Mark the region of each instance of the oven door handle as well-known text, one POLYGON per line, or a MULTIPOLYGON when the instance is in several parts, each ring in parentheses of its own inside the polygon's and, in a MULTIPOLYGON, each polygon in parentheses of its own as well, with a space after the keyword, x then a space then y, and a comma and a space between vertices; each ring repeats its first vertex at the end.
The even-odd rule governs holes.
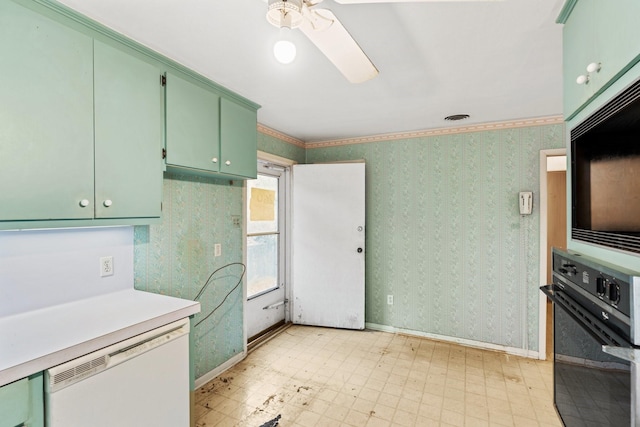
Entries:
POLYGON ((620 347, 616 346, 604 345, 603 344, 602 349, 603 352, 619 358, 636 364, 638 359, 640 361, 640 349, 620 347))
POLYGON ((606 324, 585 309, 565 292, 552 284, 540 287, 540 289, 556 306, 560 308, 576 321, 579 326, 588 333, 601 345, 604 347, 634 348, 630 343, 614 331, 606 324))

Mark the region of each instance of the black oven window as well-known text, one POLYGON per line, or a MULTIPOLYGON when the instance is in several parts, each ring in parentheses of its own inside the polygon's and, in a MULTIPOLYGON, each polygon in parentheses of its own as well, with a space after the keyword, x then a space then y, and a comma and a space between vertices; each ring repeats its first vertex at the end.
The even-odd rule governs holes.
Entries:
POLYGON ((588 332, 561 308, 554 304, 554 344, 555 348, 554 381, 556 406, 563 421, 567 427, 581 427, 630 426, 631 378, 629 363, 602 352, 600 343, 593 338, 588 332))

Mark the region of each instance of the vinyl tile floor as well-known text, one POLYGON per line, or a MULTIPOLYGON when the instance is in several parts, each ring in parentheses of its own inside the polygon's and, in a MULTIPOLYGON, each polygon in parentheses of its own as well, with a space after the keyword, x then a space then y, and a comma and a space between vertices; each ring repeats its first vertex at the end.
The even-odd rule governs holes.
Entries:
POLYGON ((196 391, 196 423, 197 427, 226 426, 259 427, 280 415, 279 427, 346 426, 515 426, 519 427, 538 426, 561 427, 561 423, 553 407, 552 363, 483 350, 422 338, 376 331, 351 331, 303 326, 291 326, 250 353, 244 360, 196 391))

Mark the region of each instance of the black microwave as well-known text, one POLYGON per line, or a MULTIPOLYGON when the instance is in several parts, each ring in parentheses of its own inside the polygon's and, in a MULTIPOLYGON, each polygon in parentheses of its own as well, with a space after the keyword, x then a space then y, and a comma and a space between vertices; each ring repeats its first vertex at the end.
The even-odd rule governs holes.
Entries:
POLYGON ((571 165, 572 213, 571 233, 572 239, 635 253, 640 253, 640 79, 639 79, 574 128, 571 131, 571 165))

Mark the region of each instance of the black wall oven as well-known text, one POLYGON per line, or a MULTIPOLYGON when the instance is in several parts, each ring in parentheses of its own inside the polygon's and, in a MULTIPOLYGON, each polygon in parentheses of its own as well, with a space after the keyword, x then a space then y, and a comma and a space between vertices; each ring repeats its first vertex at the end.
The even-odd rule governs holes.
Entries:
POLYGON ((569 427, 640 426, 640 408, 638 396, 638 376, 634 360, 640 340, 635 337, 640 331, 634 323, 635 298, 640 299, 640 277, 635 273, 582 256, 553 249, 553 283, 541 289, 554 302, 554 404, 565 426, 569 427))

